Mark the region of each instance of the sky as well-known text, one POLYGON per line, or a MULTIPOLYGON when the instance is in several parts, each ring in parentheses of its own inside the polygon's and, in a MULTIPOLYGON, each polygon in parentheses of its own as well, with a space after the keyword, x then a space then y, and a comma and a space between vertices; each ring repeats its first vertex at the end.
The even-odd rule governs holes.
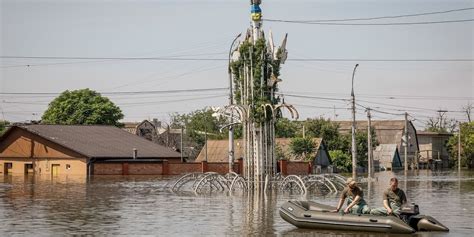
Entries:
MULTIPOLYGON (((40 119, 49 102, 62 91, 89 88, 97 91, 108 97, 121 108, 125 116, 123 121, 138 121, 155 118, 167 122, 171 113, 186 113, 209 106, 225 106, 228 102, 228 89, 227 61, 230 45, 236 35, 247 30, 250 25, 250 6, 248 0, 47 0, 0 0, 1 29, 0 46, 0 119, 16 122, 40 119), (126 58, 192 58, 201 60, 125 60, 126 58), (60 57, 63 59, 39 58, 21 58, 17 57, 60 57), (130 94, 121 94, 116 92, 138 92, 130 94), (196 89, 213 89, 198 91, 188 91, 196 89)), ((322 117, 340 120, 350 119, 350 96, 352 71, 355 64, 359 64, 353 80, 357 104, 357 120, 366 120, 365 106, 372 108, 373 119, 404 119, 403 113, 407 112, 417 128, 421 128, 430 117, 435 117, 438 110, 448 110, 447 116, 465 122, 467 118, 462 112, 462 107, 474 102, 474 21, 439 24, 397 25, 318 25, 263 21, 266 37, 271 29, 275 43, 279 46, 284 35, 288 32, 288 60, 282 67, 280 89, 287 104, 293 104, 300 113, 300 119, 322 117), (393 60, 447 60, 447 61, 393 61, 393 60), (344 59, 344 61, 330 61, 326 59, 344 59), (301 59, 325 59, 305 61, 301 59), (462 58, 464 61, 448 61, 462 58)), ((474 7, 474 1, 439 0, 366 0, 358 1, 344 0, 262 0, 263 19, 296 20, 301 21, 347 19, 414 14, 474 7)), ((440 14, 365 21, 350 21, 344 23, 390 23, 448 21, 474 18, 474 9, 440 14)))

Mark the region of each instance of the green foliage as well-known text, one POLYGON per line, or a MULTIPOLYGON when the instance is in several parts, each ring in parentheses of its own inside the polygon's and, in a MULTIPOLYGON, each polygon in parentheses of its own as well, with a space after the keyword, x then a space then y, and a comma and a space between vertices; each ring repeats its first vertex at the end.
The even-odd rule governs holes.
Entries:
MULTIPOLYGON (((247 40, 242 43, 239 48, 240 58, 230 64, 234 78, 234 91, 235 99, 237 104, 243 104, 254 105, 249 109, 250 116, 257 124, 271 119, 272 112, 271 108, 265 107, 263 106, 267 104, 277 104, 279 99, 275 98, 272 99, 271 91, 277 91, 277 86, 274 84, 269 86, 268 83, 271 77, 278 77, 280 68, 280 59, 274 60, 271 54, 267 51, 265 38, 261 38, 256 41, 255 46, 251 41, 247 40), (252 96, 247 96, 248 100, 244 102, 242 98, 244 93, 242 90, 246 82, 245 78, 252 75, 253 79, 253 85, 247 85, 253 89, 246 91, 252 96)), ((281 55, 281 51, 279 54, 276 55, 281 55)))
POLYGON ((279 138, 291 138, 297 136, 299 128, 298 123, 294 121, 292 121, 286 118, 281 117, 277 119, 277 121, 275 125, 275 136, 279 138))
POLYGON ((0 136, 3 135, 3 134, 6 130, 6 125, 7 127, 10 123, 9 122, 5 120, 1 120, 0 123, 0 136))
POLYGON ((275 155, 277 160, 287 159, 289 156, 289 154, 288 154, 284 151, 280 145, 276 144, 275 149, 275 155))
POLYGON ((309 160, 314 152, 315 146, 313 139, 310 137, 304 137, 306 138, 299 137, 295 137, 297 138, 292 138, 290 144, 290 152, 297 157, 301 157, 305 160, 309 160))
POLYGON ((123 118, 123 115, 119 107, 118 107, 106 97, 102 97, 99 93, 89 89, 81 89, 72 91, 66 90, 58 97, 53 100, 48 106, 48 108, 44 113, 42 117, 42 123, 49 124, 64 124, 68 125, 81 124, 120 125, 118 121, 123 118))
POLYGON ((350 155, 340 150, 332 150, 328 152, 332 160, 332 165, 342 172, 350 172, 351 169, 352 171, 352 160, 350 155))
POLYGON ((325 119, 321 117, 317 119, 307 119, 304 123, 306 134, 313 137, 318 137, 323 138, 325 143, 327 146, 328 150, 337 150, 343 148, 347 145, 343 139, 342 141, 338 131, 339 127, 338 124, 334 123, 329 119, 325 119))
MULTIPOLYGON (((208 139, 222 139, 227 137, 227 133, 221 133, 218 129, 227 123, 223 117, 217 118, 211 115, 215 112, 208 108, 206 108, 201 110, 197 110, 187 114, 176 114, 172 115, 171 122, 171 127, 175 128, 179 128, 183 127, 186 128, 187 134, 191 139, 197 143, 200 149, 205 143, 205 136, 206 132, 208 139)), ((239 130, 238 128, 233 131, 239 130)))
MULTIPOLYGON (((461 126, 461 165, 464 166, 471 164, 474 159, 474 121, 469 123, 462 123, 461 126)), ((453 161, 457 166, 458 154, 458 136, 452 136, 447 143, 447 147, 451 157, 453 161)))

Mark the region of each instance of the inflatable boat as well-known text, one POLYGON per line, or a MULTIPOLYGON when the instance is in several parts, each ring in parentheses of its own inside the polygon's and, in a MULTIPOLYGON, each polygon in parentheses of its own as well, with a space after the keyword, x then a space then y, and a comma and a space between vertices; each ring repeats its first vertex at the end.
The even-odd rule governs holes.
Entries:
POLYGON ((430 216, 420 215, 419 210, 417 205, 413 205, 409 207, 403 207, 400 217, 392 216, 358 215, 352 214, 345 214, 331 211, 337 208, 330 206, 310 201, 288 201, 280 207, 279 212, 281 217, 286 221, 300 228, 324 229, 356 231, 382 232, 387 233, 412 233, 416 231, 449 231, 449 229, 430 216))

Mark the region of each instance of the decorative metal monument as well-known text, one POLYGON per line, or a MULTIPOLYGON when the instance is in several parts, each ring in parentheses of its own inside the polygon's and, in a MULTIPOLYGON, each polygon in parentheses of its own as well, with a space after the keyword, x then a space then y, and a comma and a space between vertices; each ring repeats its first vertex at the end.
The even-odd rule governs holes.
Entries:
POLYGON ((280 64, 284 63, 287 57, 286 44, 287 35, 278 49, 274 46, 271 31, 267 42, 262 29, 262 12, 260 6, 262 0, 251 0, 251 27, 247 31, 242 42, 233 52, 231 56, 230 68, 233 91, 230 105, 226 107, 227 111, 238 116, 236 118, 243 126, 244 156, 245 164, 244 175, 250 189, 264 189, 264 181, 270 179, 276 174, 275 139, 275 119, 282 114, 280 109, 285 108, 289 110, 292 117, 297 118, 298 114, 294 107, 280 102, 280 98, 275 96, 280 81, 280 64))
POLYGON ((243 39, 235 49, 234 44, 241 35, 237 36, 232 43, 229 55, 229 105, 222 108, 213 108, 216 116, 224 115, 230 119, 230 124, 224 127, 229 127, 229 172, 226 176, 214 172, 202 173, 192 173, 183 176, 175 182, 170 189, 174 192, 187 191, 192 191, 197 194, 212 192, 233 192, 237 190, 247 191, 284 190, 304 194, 316 190, 325 190, 330 193, 337 192, 345 185, 342 176, 332 174, 301 176, 291 175, 284 177, 277 173, 277 161, 275 153, 275 127, 276 119, 282 115, 282 109, 287 109, 292 119, 298 119, 298 112, 293 106, 285 103, 283 98, 277 96, 280 71, 280 65, 284 63, 287 57, 286 43, 287 35, 283 39, 281 47, 275 48, 271 30, 267 41, 262 28, 262 12, 260 6, 262 0, 251 0, 251 26, 247 31, 243 39), (244 164, 242 176, 232 172, 234 156, 233 133, 233 127, 236 123, 242 125, 243 154, 244 164))

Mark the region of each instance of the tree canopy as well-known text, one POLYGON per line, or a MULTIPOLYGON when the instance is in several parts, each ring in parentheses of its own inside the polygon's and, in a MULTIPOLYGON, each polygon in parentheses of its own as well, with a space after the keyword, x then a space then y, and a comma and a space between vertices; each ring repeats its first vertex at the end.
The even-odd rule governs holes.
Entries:
MULTIPOLYGON (((462 123, 461 126, 461 165, 464 166, 472 164, 471 162, 474 160, 474 122, 470 122, 468 123, 462 123)), ((449 153, 453 160, 453 163, 457 163, 458 155, 458 136, 452 136, 449 140, 447 146, 449 153)))
POLYGON ((42 116, 42 123, 47 124, 57 124, 72 125, 83 124, 120 125, 118 121, 123 118, 123 115, 120 108, 107 98, 100 95, 99 93, 89 89, 83 89, 79 90, 75 90, 71 91, 67 90, 62 93, 49 104, 47 109, 42 116))
POLYGON ((0 120, 0 135, 2 135, 6 130, 6 125, 7 127, 10 123, 8 121, 4 120, 0 120))

